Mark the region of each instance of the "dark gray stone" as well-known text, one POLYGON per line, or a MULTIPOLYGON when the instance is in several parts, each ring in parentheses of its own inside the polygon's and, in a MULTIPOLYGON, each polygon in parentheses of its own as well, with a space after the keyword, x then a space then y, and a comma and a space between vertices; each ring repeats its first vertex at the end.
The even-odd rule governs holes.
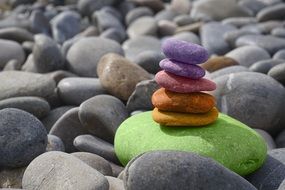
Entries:
POLYGON ((25 96, 35 96, 44 98, 49 101, 54 94, 54 93, 56 86, 55 81, 49 77, 41 74, 36 74, 24 72, 16 71, 7 71, 3 72, 0 72, 0 100, 1 100, 14 97, 25 96), (13 88, 10 88, 12 84, 13 88))
POLYGON ((151 98, 153 93, 161 87, 154 81, 156 80, 146 80, 137 84, 135 90, 129 98, 127 104, 127 108, 129 112, 131 112, 137 110, 151 110, 154 108, 152 102, 151 103, 151 98))
POLYGON ((251 45, 258 46, 264 49, 272 55, 273 54, 277 52, 277 51, 285 48, 285 39, 280 38, 269 35, 265 36, 266 35, 246 35, 237 39, 236 44, 236 46, 240 46, 251 45))
POLYGON ((50 135, 49 133, 48 137, 48 141, 46 149, 46 152, 51 151, 60 151, 64 152, 65 150, 64 144, 63 144, 62 140, 58 137, 54 135, 50 135))
POLYGON ((268 21, 262 22, 256 25, 263 34, 270 34, 273 29, 283 27, 283 23, 284 22, 275 20, 272 20, 268 21))
POLYGON ((285 48, 283 49, 278 51, 274 54, 273 59, 277 59, 278 60, 279 59, 284 60, 285 63, 285 48))
POLYGON ((13 60, 13 59, 18 61, 21 65, 24 61, 25 59, 25 53, 21 45, 16 42, 8 40, 4 40, 0 39, 0 46, 6 48, 1 48, 0 51, 0 69, 4 68, 4 67, 8 61, 13 60))
POLYGON ((225 75, 228 75, 233 73, 246 72, 250 72, 248 68, 244 66, 236 65, 237 66, 232 66, 220 69, 211 73, 210 73, 209 77, 212 79, 225 75))
POLYGON ((282 130, 278 135, 275 140, 276 146, 279 148, 285 148, 285 130, 282 130))
POLYGON ((159 36, 171 36, 175 34, 177 27, 177 26, 173 21, 165 20, 160 20, 162 21, 158 21, 158 32, 159 36))
POLYGON ((285 121, 284 114, 284 108, 285 102, 284 98, 285 94, 285 90, 283 86, 272 78, 263 74, 252 72, 240 72, 215 78, 214 81, 217 85, 217 89, 212 93, 216 98, 218 108, 222 112, 244 123, 253 128, 263 129, 268 132, 273 136, 281 130, 285 121))
POLYGON ((90 153, 86 152, 78 152, 70 154, 76 157, 91 167, 95 169, 101 173, 102 174, 106 176, 112 176, 112 169, 108 161, 101 157, 95 154, 90 153))
POLYGON ((52 31, 54 39, 59 43, 61 44, 67 40, 73 37, 80 32, 80 16, 77 12, 73 11, 65 11, 59 14, 50 21, 52 27, 52 31))
POLYGON ((123 25, 122 24, 118 18, 114 15, 110 13, 105 10, 99 10, 101 11, 97 11, 92 15, 92 19, 94 23, 94 25, 96 25, 101 33, 106 30, 110 28, 124 29, 123 25))
POLYGON ((178 26, 183 26, 191 24, 194 22, 194 18, 193 20, 190 15, 180 15, 176 16, 173 20, 178 26))
POLYGON ((110 28, 106 30, 100 34, 100 37, 105 38, 107 38, 115 41, 119 43, 121 43, 125 40, 127 36, 126 31, 122 28, 110 28))
POLYGON ((73 108, 73 106, 61 106, 63 107, 58 107, 50 111, 46 117, 41 120, 45 127, 48 132, 49 132, 52 127, 57 120, 65 113, 69 110, 73 108))
POLYGON ((78 8, 82 15, 91 17, 94 11, 99 10, 105 6, 109 6, 113 4, 117 0, 95 0, 97 1, 91 0, 79 0, 77 4, 77 8, 78 8))
POLYGON ((111 165, 113 175, 111 176, 116 177, 117 177, 124 169, 125 168, 112 162, 109 162, 110 166, 111 165))
POLYGON ((27 112, 31 114, 40 119, 41 118, 42 118, 48 114, 50 110, 50 106, 48 102, 42 98, 29 96, 25 96, 23 97, 17 97, 0 100, 0 110, 6 108, 16 108, 27 112))
POLYGON ((117 178, 109 176, 106 176, 107 179, 109 183, 109 190, 125 190, 123 181, 117 178))
POLYGON ((270 59, 270 56, 268 52, 262 48, 255 46, 244 46, 235 49, 226 54, 225 56, 233 59, 243 66, 249 67, 253 64, 259 61, 263 60, 270 59))
POLYGON ((273 65, 271 64, 272 60, 270 59, 268 60, 262 60, 255 63, 250 66, 249 69, 250 71, 262 73, 267 74, 270 69, 271 69, 273 65))
POLYGON ((162 69, 159 66, 159 62, 166 57, 161 53, 153 51, 143 51, 143 52, 137 55, 134 61, 134 63, 138 64, 140 66, 148 72, 154 74, 155 74, 162 69))
POLYGON ((196 19, 209 20, 218 20, 216 21, 222 20, 226 18, 233 17, 245 17, 250 16, 247 10, 240 6, 238 6, 237 2, 234 0, 205 0, 203 1, 195 1, 195 2, 191 11, 191 16, 196 19))
POLYGON ((158 31, 158 27, 157 22, 153 17, 148 16, 144 16, 137 19, 130 24, 127 30, 127 33, 130 38, 133 38, 139 36, 156 36, 158 31))
POLYGON ((125 52, 127 58, 133 61, 134 61, 137 55, 145 51, 153 51, 159 53, 161 52, 161 42, 157 38, 149 36, 139 36, 141 37, 136 37, 125 41, 122 46, 125 52))
POLYGON ((248 176, 247 179, 250 183, 254 185, 257 189, 262 190, 269 190, 278 189, 282 182, 285 178, 285 150, 284 148, 282 149, 278 149, 270 150, 268 153, 267 159, 266 160, 262 167, 255 172, 248 176))
POLYGON ((32 161, 31 163, 27 168, 24 174, 22 184, 24 189, 37 189, 46 190, 55 189, 59 190, 74 189, 90 189, 107 190, 109 189, 109 185, 107 180, 102 174, 86 164, 79 159, 71 155, 62 152, 52 151, 53 152, 48 152, 41 155, 32 161))
POLYGON ((24 172, 26 168, 27 167, 22 167, 20 168, 13 168, 2 169, 0 172, 0 190, 19 190, 13 188, 21 188, 22 186, 22 179, 24 172), (2 189, 3 188, 5 189, 2 189))
POLYGON ((97 77, 97 64, 103 55, 107 54, 108 53, 116 53, 122 55, 124 54, 124 52, 120 45, 116 42, 112 40, 103 38, 93 37, 89 37, 87 38, 83 38, 74 43, 69 50, 67 54, 67 59, 69 62, 69 69, 80 76, 91 77, 97 77))
POLYGON ((259 11, 257 15, 257 19, 261 22, 271 20, 284 20, 285 18, 285 3, 280 3, 275 5, 266 7, 260 11, 259 11))
POLYGON ((113 96, 107 95, 98 95, 94 97, 87 100, 80 105, 79 113, 79 118, 82 124, 87 128, 88 128, 89 132, 113 144, 115 133, 120 124, 128 117, 128 112, 124 104, 117 98, 113 96))
POLYGON ((81 151, 88 152, 99 155, 107 160, 111 161, 115 163, 119 163, 119 162, 114 150, 114 146, 111 144, 97 137, 90 135, 80 135, 74 139, 74 145, 77 149, 81 151))
POLYGON ((70 72, 63 70, 58 70, 44 74, 46 75, 53 79, 56 83, 57 84, 62 80, 66 78, 77 77, 78 77, 78 76, 70 72))
POLYGON ((6 28, 0 29, 0 38, 3 39, 15 41, 19 43, 21 43, 25 41, 34 41, 33 34, 26 30, 22 28, 14 27, 8 27, 10 28, 6 28))
POLYGON ((282 63, 273 67, 269 70, 268 75, 270 76, 285 86, 285 61, 284 59, 284 63, 282 63))
POLYGON ((35 66, 38 72, 43 73, 44 73, 61 69, 63 69, 65 65, 64 59, 57 44, 52 39, 45 35, 39 34, 35 36, 35 44, 33 48, 33 55, 35 66))
POLYGON ((223 35, 227 32, 236 30, 237 29, 233 26, 228 25, 224 25, 220 23, 216 22, 211 22, 203 25, 200 30, 200 34, 201 38, 202 46, 206 48, 210 55, 213 54, 223 55, 229 51, 231 50, 231 49, 228 43, 223 39, 223 35))
POLYGON ((24 111, 18 109, 10 108, 0 110, 0 132, 1 136, 0 143, 0 156, 1 158, 0 163, 0 167, 20 167, 28 165, 33 159, 44 152, 47 144, 47 132, 42 124, 37 118, 30 114, 24 111))
POLYGON ((253 129, 257 132, 258 132, 259 135, 263 138, 267 145, 267 150, 271 150, 276 148, 276 145, 271 135, 265 131, 260 129, 253 129))
POLYGON ((35 42, 30 41, 26 41, 22 43, 22 46, 26 54, 27 55, 31 54, 33 49, 34 43, 35 42))
POLYGON ((51 27, 48 19, 44 14, 43 12, 39 10, 36 10, 32 12, 30 18, 29 17, 31 27, 31 31, 34 33, 42 33, 47 35, 51 34, 51 27))
POLYGON ((125 18, 125 21, 126 25, 130 25, 132 22, 141 17, 146 16, 153 16, 153 14, 154 14, 152 10, 147 7, 138 7, 136 8, 135 8, 128 12, 125 18))
POLYGON ((102 86, 98 78, 87 78, 79 77, 75 78, 71 77, 73 78, 66 78, 60 81, 57 87, 59 96, 64 103, 68 105, 79 105, 86 100, 94 96, 107 93, 105 89, 102 86))
POLYGON ((215 190, 219 189, 228 190, 255 190, 257 189, 240 176, 224 167, 213 160, 209 158, 203 157, 193 153, 182 152, 178 151, 155 151, 146 153, 135 158, 128 163, 123 179, 126 189, 131 190, 143 190, 147 189, 166 190, 179 190, 200 189, 215 190))
POLYGON ((101 10, 105 11, 110 14, 114 16, 122 23, 124 22, 124 19, 122 14, 116 7, 112 6, 104 6, 101 10))
POLYGON ((65 151, 69 153, 77 151, 77 149, 73 146, 73 142, 76 137, 80 135, 87 134, 88 134, 88 132, 86 128, 81 124, 79 120, 78 115, 79 108, 72 108, 63 114, 56 122, 51 129, 49 133, 49 134, 57 136, 63 141, 65 147, 65 151))

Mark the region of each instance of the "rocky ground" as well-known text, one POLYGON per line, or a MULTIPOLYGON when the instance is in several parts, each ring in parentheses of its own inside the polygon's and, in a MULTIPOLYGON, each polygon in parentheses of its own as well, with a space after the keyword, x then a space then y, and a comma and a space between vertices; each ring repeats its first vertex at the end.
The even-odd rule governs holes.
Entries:
MULTIPOLYGON (((185 189, 228 190, 285 190, 285 11, 285 1, 278 0, 127 0, 0 0, 0 172, 0 188, 58 190, 124 190, 181 190, 185 189), (216 98, 216 107, 222 112, 242 122, 260 134, 266 142, 268 151, 266 160, 259 169, 248 175, 242 176, 230 170, 213 159, 189 152, 183 152, 174 149, 148 152, 132 159, 126 166, 122 165, 115 152, 114 141, 117 129, 124 121, 134 115, 154 109, 151 100, 152 95, 159 87, 153 76, 160 71, 159 62, 166 57, 161 50, 161 46, 169 37, 201 45, 208 51, 210 58, 200 66, 207 71, 206 77, 216 83, 217 87, 211 94, 216 98)), ((246 154, 255 154, 245 149, 249 146, 247 138, 240 136, 240 144, 246 154)), ((138 147, 145 148, 139 134, 133 143, 138 143, 138 147)), ((228 154, 224 156, 234 160, 236 155, 228 154)), ((159 142, 153 137, 151 141, 155 146, 159 142)), ((229 137, 220 142, 230 142, 229 137)), ((143 131, 151 136, 151 131, 143 131)), ((143 142, 151 142, 146 138, 143 142)), ((124 147, 124 139, 120 142, 124 147)), ((177 145, 167 142, 173 147, 177 145)), ((252 160, 246 164, 258 161, 252 160)))

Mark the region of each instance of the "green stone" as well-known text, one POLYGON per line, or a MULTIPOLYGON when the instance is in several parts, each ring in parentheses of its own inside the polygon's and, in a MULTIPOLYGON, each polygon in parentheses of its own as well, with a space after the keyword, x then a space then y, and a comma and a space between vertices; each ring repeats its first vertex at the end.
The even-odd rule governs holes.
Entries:
POLYGON ((218 119, 213 123, 204 127, 171 127, 161 126, 152 120, 151 111, 138 114, 133 116, 124 121, 117 130, 115 138, 115 151, 121 163, 125 165, 134 157, 145 152, 155 150, 177 150, 197 153, 203 156, 212 158, 231 170, 241 175, 246 175, 258 169, 265 161, 267 149, 266 144, 262 137, 253 130, 244 124, 224 114, 220 113, 218 119))

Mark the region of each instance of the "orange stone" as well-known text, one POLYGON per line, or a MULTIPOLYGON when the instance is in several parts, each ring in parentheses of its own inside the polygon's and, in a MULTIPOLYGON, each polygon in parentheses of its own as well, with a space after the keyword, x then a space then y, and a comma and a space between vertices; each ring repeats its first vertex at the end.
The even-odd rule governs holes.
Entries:
POLYGON ((152 104, 160 110, 165 111, 179 112, 186 113, 205 113, 210 111, 215 105, 215 99, 212 95, 201 92, 187 93, 181 93, 173 92, 165 89, 165 88, 161 88, 155 92, 152 97, 152 104))
POLYGON ((152 113, 153 120, 161 125, 170 126, 194 127, 203 126, 213 123, 218 117, 219 112, 218 111, 216 107, 213 107, 209 112, 202 114, 182 113, 172 112, 162 111, 155 108, 152 113))

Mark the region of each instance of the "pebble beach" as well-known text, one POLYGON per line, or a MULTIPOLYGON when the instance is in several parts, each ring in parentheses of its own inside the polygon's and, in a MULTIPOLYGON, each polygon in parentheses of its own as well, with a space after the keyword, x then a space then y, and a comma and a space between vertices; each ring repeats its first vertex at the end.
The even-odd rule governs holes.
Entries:
POLYGON ((0 190, 179 190, 285 190, 285 0, 0 0, 0 190))

